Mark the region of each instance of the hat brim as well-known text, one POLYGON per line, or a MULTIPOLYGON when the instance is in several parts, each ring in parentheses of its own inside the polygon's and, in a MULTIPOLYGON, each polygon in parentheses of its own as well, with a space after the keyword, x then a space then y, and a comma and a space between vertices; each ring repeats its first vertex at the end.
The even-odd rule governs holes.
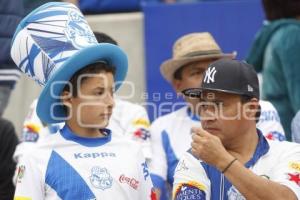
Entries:
POLYGON ((39 97, 37 107, 37 114, 44 123, 57 123, 65 121, 67 116, 63 106, 61 102, 60 96, 62 91, 65 86, 64 82, 69 81, 74 74, 79 70, 90 64, 94 63, 98 61, 105 61, 116 68, 114 79, 115 81, 115 91, 121 86, 122 82, 125 78, 127 73, 128 63, 126 54, 121 50, 118 46, 106 43, 102 43, 100 44, 93 45, 80 50, 65 62, 52 76, 47 82, 39 97))
POLYGON ((230 58, 230 59, 234 58, 234 54, 212 54, 210 55, 205 55, 189 57, 176 59, 170 59, 165 61, 160 67, 160 71, 162 75, 167 81, 171 83, 173 79, 173 74, 181 67, 189 63, 197 61, 204 61, 209 59, 213 59, 230 58))

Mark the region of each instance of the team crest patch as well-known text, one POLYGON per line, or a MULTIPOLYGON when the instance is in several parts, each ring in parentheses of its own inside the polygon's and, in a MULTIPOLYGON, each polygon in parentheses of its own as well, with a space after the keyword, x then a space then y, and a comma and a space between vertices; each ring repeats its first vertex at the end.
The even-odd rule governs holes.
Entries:
POLYGON ((68 18, 67 25, 65 31, 65 33, 68 39, 72 44, 75 48, 80 49, 87 46, 88 45, 97 44, 97 42, 92 31, 87 23, 84 19, 83 15, 77 11, 71 10, 68 14, 68 18))
POLYGON ((96 188, 104 190, 110 188, 112 186, 112 182, 113 180, 110 174, 106 168, 103 168, 96 166, 92 168, 91 171, 90 181, 92 185, 96 188))
POLYGON ((174 200, 187 200, 185 199, 194 200, 206 200, 206 195, 205 191, 206 187, 202 184, 197 182, 191 181, 191 182, 180 184, 176 189, 173 196, 174 196, 174 200))
POLYGON ((246 200, 244 196, 241 194, 240 193, 234 186, 230 186, 232 187, 228 190, 227 195, 228 196, 228 200, 246 200))
POLYGON ((148 130, 143 128, 140 128, 136 130, 133 135, 135 137, 133 138, 144 140, 146 140, 150 138, 150 134, 148 130))

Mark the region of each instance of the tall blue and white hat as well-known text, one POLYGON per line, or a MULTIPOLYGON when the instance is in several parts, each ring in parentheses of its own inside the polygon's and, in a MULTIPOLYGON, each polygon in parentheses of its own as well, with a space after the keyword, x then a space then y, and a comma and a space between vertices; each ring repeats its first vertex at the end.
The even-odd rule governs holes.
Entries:
POLYGON ((33 11, 21 21, 15 33, 12 44, 11 55, 14 61, 22 71, 37 82, 44 87, 38 101, 37 108, 37 113, 43 122, 50 123, 57 123, 63 121, 66 115, 59 97, 66 83, 73 76, 75 72, 88 65, 100 61, 104 61, 116 68, 115 80, 116 84, 116 91, 126 76, 128 65, 127 56, 119 47, 111 44, 104 43, 98 44, 96 39, 93 33, 82 14, 76 6, 69 3, 51 2, 41 6, 33 11))

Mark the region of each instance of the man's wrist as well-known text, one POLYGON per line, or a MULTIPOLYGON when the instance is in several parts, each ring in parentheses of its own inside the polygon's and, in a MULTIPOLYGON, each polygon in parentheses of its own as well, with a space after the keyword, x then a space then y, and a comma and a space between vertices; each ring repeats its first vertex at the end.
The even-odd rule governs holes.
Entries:
POLYGON ((231 161, 232 163, 233 158, 234 159, 236 158, 229 154, 225 156, 223 157, 225 158, 219 159, 219 161, 215 167, 220 171, 222 172, 228 165, 231 161))

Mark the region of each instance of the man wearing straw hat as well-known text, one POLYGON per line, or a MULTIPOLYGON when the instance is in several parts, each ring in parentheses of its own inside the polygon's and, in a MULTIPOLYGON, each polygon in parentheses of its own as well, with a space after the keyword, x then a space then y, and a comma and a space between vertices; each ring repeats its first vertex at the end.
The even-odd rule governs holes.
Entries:
POLYGON ((56 134, 50 135, 45 141, 40 143, 33 151, 23 156, 18 166, 18 175, 15 196, 15 200, 34 200, 83 199, 90 200, 98 199, 109 200, 113 199, 126 200, 156 199, 152 191, 152 185, 148 168, 139 145, 124 138, 112 137, 110 130, 105 128, 108 124, 114 104, 113 91, 119 88, 126 76, 127 70, 127 56, 120 48, 115 45, 105 43, 98 44, 95 37, 83 16, 75 5, 67 3, 47 3, 32 12, 22 20, 17 29, 14 37, 11 52, 12 58, 21 70, 44 87, 37 102, 37 113, 40 119, 46 123, 57 123, 65 121, 65 126, 56 134))
MULTIPOLYGON (((160 197, 160 199, 168 199, 168 185, 172 187, 174 170, 178 162, 178 160, 184 152, 190 148, 191 138, 190 131, 191 127, 199 125, 199 119, 194 113, 195 107, 198 102, 198 99, 186 98, 188 105, 180 109, 169 114, 156 119, 150 127, 152 149, 153 156, 149 166, 152 173, 152 179, 157 193, 160 197)), ((177 93, 187 88, 197 87, 201 82, 203 73, 207 67, 209 63, 221 58, 233 58, 234 54, 224 54, 210 33, 205 32, 203 33, 193 33, 185 35, 177 40, 173 47, 173 58, 166 61, 162 64, 160 69, 162 75, 173 87, 177 93)))

